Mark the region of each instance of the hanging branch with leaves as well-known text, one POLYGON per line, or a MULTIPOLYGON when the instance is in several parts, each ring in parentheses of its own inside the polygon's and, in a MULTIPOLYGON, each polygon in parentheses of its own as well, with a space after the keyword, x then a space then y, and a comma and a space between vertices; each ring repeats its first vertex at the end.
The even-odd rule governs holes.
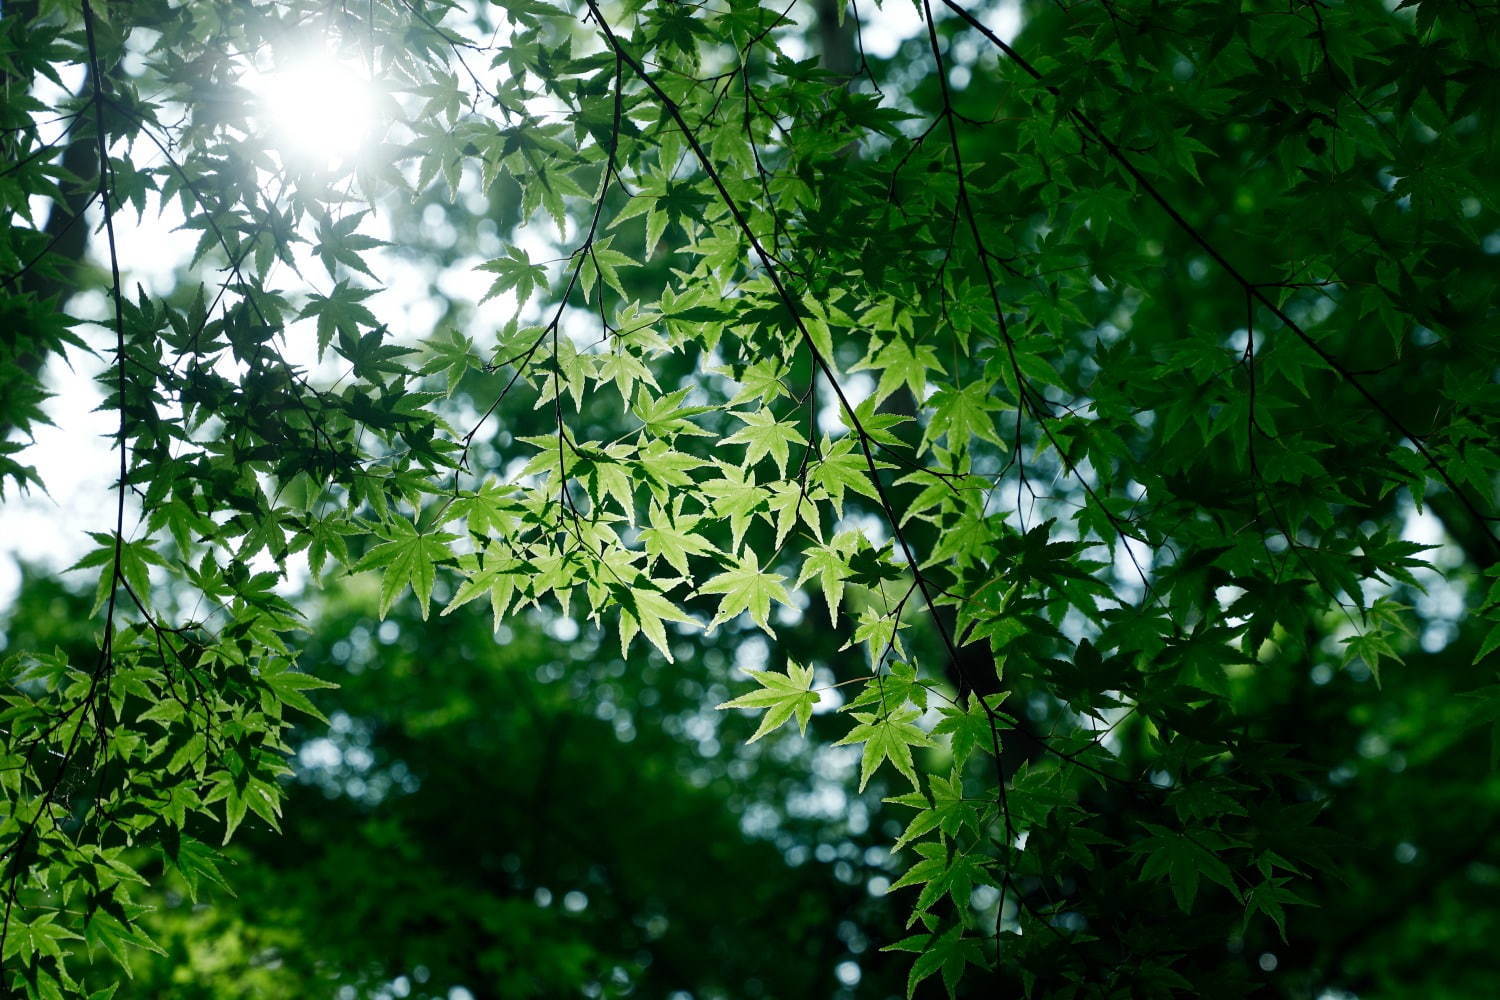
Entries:
MULTIPOLYGON (((1398 503, 1451 496, 1488 538, 1495 511, 1493 301, 1445 290, 1441 270, 1497 208, 1466 200, 1483 165, 1461 136, 1494 122, 1482 99, 1496 44, 1463 13, 1391 12, 1379 3, 1225 6, 1120 2, 1032 12, 1060 47, 1031 56, 989 27, 983 5, 919 3, 924 30, 897 59, 838 75, 789 54, 797 6, 500 2, 480 16, 434 1, 139 4, 100 10, 24 12, 26 44, 9 48, 7 206, 85 189, 103 224, 114 343, 105 406, 119 413, 117 523, 74 568, 98 571, 98 662, 83 666, 46 651, 8 651, 1 730, 6 983, 34 998, 112 989, 81 956, 151 947, 132 888, 165 870, 194 893, 226 887, 217 850, 249 816, 277 825, 291 712, 322 718, 306 692, 329 684, 298 667, 293 589, 375 572, 379 616, 404 599, 465 615, 486 596, 495 622, 540 610, 614 630, 625 662, 690 656, 701 633, 762 631, 774 641, 825 611, 852 653, 813 663, 780 654, 718 708, 758 711, 748 741, 799 737, 858 748, 853 794, 880 794, 901 812, 892 903, 908 914, 909 994, 935 976, 954 994, 974 968, 1037 988, 1198 992, 1225 974, 1218 942, 1260 923, 1280 934, 1303 886, 1336 866, 1312 831, 1329 790, 1288 761, 1239 698, 1243 677, 1330 661, 1378 676, 1410 646, 1395 587, 1418 587, 1423 546, 1401 539, 1398 503), (438 330, 411 329, 385 291, 404 203, 456 206, 469 197, 508 206, 502 253, 478 265, 489 289, 438 330), (331 166, 287 153, 247 83, 311 38, 382 85, 378 133, 360 155, 331 166), (199 240, 175 292, 128 294, 114 218, 127 208, 178 211, 199 240), (87 68, 88 89, 44 106, 30 95, 67 65, 87 68), (1267 106, 1323 123, 1322 152, 1268 120, 1267 106), (75 177, 59 165, 63 143, 94 140, 98 177, 75 177), (1230 897, 1237 927, 1194 918, 1209 893, 1230 897), (1405 377, 1415 327, 1441 344, 1405 377), (43 142, 42 116, 68 124, 43 142)), ((8 425, 26 434, 38 421, 39 375, 21 362, 97 345, 8 282, 5 307, 28 319, 5 357, 8 425)), ((59 267, 43 232, 16 225, 0 239, 0 271, 59 267)), ((1493 654, 1500 628, 1495 595, 1477 609, 1493 654)), ((35 484, 10 449, 0 476, 35 484)))

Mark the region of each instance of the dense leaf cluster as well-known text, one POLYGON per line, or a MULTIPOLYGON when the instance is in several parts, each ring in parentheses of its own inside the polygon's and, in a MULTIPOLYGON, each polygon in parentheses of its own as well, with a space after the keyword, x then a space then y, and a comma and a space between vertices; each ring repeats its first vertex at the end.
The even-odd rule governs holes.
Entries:
MULTIPOLYGON (((84 3, 8 9, 1 40, 5 169, 3 416, 12 433, 0 469, 13 488, 42 485, 26 463, 24 436, 43 419, 40 362, 71 348, 99 355, 106 407, 118 414, 117 522, 75 568, 97 572, 97 655, 83 662, 48 649, 7 650, 0 734, 5 910, 0 949, 8 984, 38 998, 114 988, 84 956, 156 947, 140 928, 143 847, 194 891, 224 884, 215 853, 249 815, 278 823, 290 712, 316 715, 287 588, 370 571, 380 612, 488 603, 495 626, 538 606, 613 630, 627 665, 692 657, 699 634, 768 634, 774 661, 719 707, 762 711, 752 742, 836 704, 830 742, 859 748, 859 778, 902 812, 892 899, 910 933, 885 945, 912 954, 907 989, 1000 980, 1044 996, 1242 995, 1254 989, 1243 941, 1272 942, 1342 863, 1326 821, 1338 782, 1276 722, 1275 679, 1327 673, 1379 706, 1379 686, 1418 645, 1409 601, 1427 585, 1457 590, 1474 623, 1454 639, 1481 662, 1500 646, 1500 600, 1476 572, 1493 564, 1497 453, 1494 151, 1498 22, 1476 4, 1137 2, 1036 6, 1013 41, 996 34, 982 5, 918 2, 924 29, 892 60, 864 58, 853 4, 824 33, 845 49, 799 59, 792 9, 739 0, 711 4, 506 1, 479 13, 428 0, 347 4, 145 0, 120 8, 84 3), (478 268, 509 321, 487 324, 477 306, 413 341, 380 295, 402 235, 375 224, 396 203, 457 204, 476 194, 506 206, 503 250, 478 268), (379 85, 381 123, 366 152, 333 166, 287 153, 248 84, 311 38, 379 85), (171 207, 199 237, 187 280, 166 297, 127 287, 115 220, 171 207), (110 307, 87 324, 60 309, 75 276, 61 235, 93 225, 110 307), (1431 508, 1466 555, 1435 570, 1406 528, 1431 508), (827 616, 843 648, 794 661, 781 638, 827 616)), ((1495 688, 1460 674, 1436 697, 1475 691, 1465 722, 1495 719, 1495 688)))

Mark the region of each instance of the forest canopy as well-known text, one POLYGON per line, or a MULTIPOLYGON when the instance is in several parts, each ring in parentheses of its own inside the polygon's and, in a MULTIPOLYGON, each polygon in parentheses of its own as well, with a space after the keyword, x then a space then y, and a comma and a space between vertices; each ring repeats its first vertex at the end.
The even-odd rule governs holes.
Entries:
POLYGON ((1497 128, 1500 21, 1492 4, 1422 0, 888 0, 884 1, 10 0, 0 7, 0 426, 0 526, 13 562, 0 624, 0 978, 13 996, 351 997, 1475 997, 1495 991, 1500 916, 1500 574, 1497 128))

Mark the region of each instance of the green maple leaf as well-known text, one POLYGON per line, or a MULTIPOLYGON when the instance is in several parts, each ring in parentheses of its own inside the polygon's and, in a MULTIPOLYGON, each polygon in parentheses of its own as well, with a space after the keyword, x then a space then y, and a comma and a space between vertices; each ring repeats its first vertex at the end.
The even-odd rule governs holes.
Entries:
POLYGON ((714 517, 729 518, 733 545, 737 550, 751 521, 751 515, 767 503, 770 490, 759 485, 746 469, 736 467, 720 461, 715 461, 722 478, 703 481, 700 486, 704 494, 711 498, 711 510, 714 517))
POLYGON ((91 947, 108 951, 122 967, 128 969, 130 946, 165 956, 166 952, 141 930, 127 924, 106 910, 100 909, 90 914, 86 928, 86 939, 91 947))
POLYGON ((1191 912, 1201 875, 1205 875, 1222 886, 1238 899, 1239 894, 1228 866, 1201 844, 1185 835, 1154 824, 1142 824, 1153 835, 1133 847, 1135 851, 1148 855, 1141 869, 1142 876, 1149 879, 1168 877, 1175 900, 1184 913, 1191 912))
POLYGON ((1401 665, 1404 661, 1393 643, 1411 634, 1411 628, 1401 615, 1407 608, 1383 596, 1373 604, 1367 614, 1363 632, 1341 640, 1346 647, 1343 658, 1344 665, 1359 658, 1369 667, 1378 688, 1381 681, 1380 669, 1384 658, 1401 665))
POLYGON ((913 922, 945 896, 950 896, 961 912, 969 906, 973 885, 985 881, 985 866, 990 863, 988 858, 976 853, 962 851, 943 842, 931 841, 915 844, 913 849, 922 858, 889 887, 891 891, 912 886, 922 886, 912 914, 913 922))
POLYGON ((618 268, 625 266, 638 266, 638 262, 623 252, 610 248, 611 236, 596 242, 590 248, 582 265, 581 282, 585 291, 591 290, 597 278, 602 278, 605 283, 623 297, 627 296, 617 273, 618 268))
MULTIPOLYGON (((992 731, 992 724, 984 704, 977 695, 970 693, 968 707, 944 706, 939 709, 945 717, 933 728, 933 734, 951 734, 951 751, 957 764, 962 765, 975 749, 992 750, 996 739, 992 731)), ((1002 694, 990 698, 992 708, 1005 698, 1002 694)))
POLYGON ((357 227, 369 211, 363 210, 336 221, 326 214, 319 220, 316 246, 316 252, 324 264, 330 277, 335 277, 337 265, 341 263, 373 278, 373 274, 359 255, 359 251, 368 250, 387 245, 385 241, 355 232, 357 227))
POLYGON ((459 558, 459 569, 467 576, 440 614, 445 616, 484 594, 489 596, 493 613, 494 629, 498 631, 517 588, 518 581, 523 581, 529 574, 527 566, 516 559, 492 555, 481 564, 477 555, 467 554, 459 558))
POLYGON ((919 810, 892 848, 898 850, 935 829, 940 829, 944 836, 953 837, 966 825, 977 832, 981 829, 981 817, 973 802, 965 797, 959 766, 955 766, 946 780, 938 775, 932 775, 929 782, 933 796, 931 802, 920 792, 912 792, 882 800, 889 803, 911 806, 919 810))
POLYGON ((723 375, 737 381, 741 387, 729 402, 729 407, 752 401, 764 403, 789 394, 784 379, 787 374, 785 363, 777 359, 759 359, 741 369, 722 367, 711 369, 713 373, 723 375))
POLYGON ((309 295, 308 303, 302 310, 302 317, 317 317, 318 356, 320 360, 336 332, 358 339, 360 326, 374 327, 378 325, 375 316, 368 308, 361 304, 363 300, 375 294, 375 290, 351 287, 347 279, 338 282, 327 297, 314 293, 309 295))
POLYGON ((898 336, 877 349, 872 346, 871 354, 850 369, 851 373, 863 370, 878 370, 881 374, 877 387, 871 398, 877 405, 905 384, 919 404, 924 399, 928 370, 942 373, 943 369, 937 358, 935 349, 929 345, 911 345, 898 336))
POLYGON ((934 407, 934 413, 925 430, 920 450, 924 451, 940 437, 945 435, 950 449, 966 448, 971 439, 980 438, 1004 447, 991 413, 999 408, 999 402, 989 397, 985 385, 972 384, 959 389, 945 389, 935 393, 929 403, 934 407))
POLYGON ((261 677, 283 703, 316 719, 325 724, 329 722, 304 693, 305 690, 338 688, 338 684, 310 674, 290 669, 290 664, 284 664, 277 668, 266 666, 261 667, 261 677))
POLYGON ((950 997, 956 996, 956 987, 968 965, 987 967, 980 943, 977 939, 963 936, 963 926, 959 924, 940 934, 917 934, 885 947, 881 951, 897 951, 914 952, 918 955, 908 976, 907 991, 908 1000, 913 996, 918 985, 935 973, 941 971, 945 986, 950 997))
POLYGON ((533 263, 525 250, 513 245, 507 249, 507 256, 490 260, 478 266, 478 270, 489 272, 497 275, 482 299, 481 303, 514 288, 518 307, 524 305, 535 290, 546 288, 547 278, 545 269, 542 265, 533 263))
POLYGON ((1273 877, 1245 892, 1245 911, 1242 923, 1242 935, 1256 912, 1263 913, 1274 922, 1283 941, 1287 942, 1284 905, 1309 905, 1307 901, 1285 887, 1289 879, 1285 877, 1273 877))
POLYGON ((668 661, 673 661, 664 625, 665 620, 692 624, 693 619, 679 608, 663 592, 645 584, 628 588, 621 586, 612 587, 619 609, 619 630, 622 656, 627 655, 630 642, 638 633, 643 635, 665 655, 668 661))
POLYGON ((394 524, 394 534, 371 550, 354 566, 354 571, 385 567, 381 583, 380 617, 384 618, 398 596, 409 586, 417 596, 424 621, 427 616, 429 601, 435 577, 435 565, 450 558, 449 544, 458 538, 454 534, 437 532, 419 532, 406 520, 396 520, 394 524))
POLYGON ((683 402, 692 390, 691 386, 680 389, 664 396, 654 397, 642 386, 637 386, 635 401, 630 411, 645 424, 644 430, 653 437, 662 438, 681 433, 696 436, 712 436, 710 432, 692 423, 688 418, 704 413, 713 411, 713 407, 698 406, 694 407, 682 406, 683 402))
POLYGON ((882 763, 888 761, 917 788, 919 783, 911 750, 912 746, 929 747, 933 745, 930 737, 913 723, 921 714, 919 709, 910 709, 879 716, 868 713, 855 713, 854 717, 858 723, 836 746, 864 743, 859 790, 863 791, 872 775, 882 763))
POLYGON ((53 923, 57 915, 54 911, 41 914, 28 924, 19 924, 13 937, 14 943, 7 941, 6 958, 29 953, 50 956, 60 961, 63 957, 59 941, 78 939, 79 935, 64 927, 53 923))
POLYGON ((808 551, 795 585, 800 587, 815 576, 823 592, 829 611, 831 623, 837 625, 838 609, 842 599, 846 580, 853 574, 846 548, 850 538, 858 540, 858 536, 846 531, 835 537, 829 545, 813 547, 808 551))
POLYGON ((767 633, 771 633, 768 622, 770 603, 773 599, 783 604, 791 603, 785 587, 785 577, 775 572, 764 572, 748 548, 737 560, 733 568, 717 575, 704 583, 700 589, 702 593, 724 595, 717 613, 709 627, 710 629, 744 611, 748 612, 752 620, 767 633))
MULTIPOLYGON (((822 456, 813 466, 810 479, 827 491, 834 505, 836 514, 841 517, 843 513, 843 502, 846 491, 852 491, 878 502, 880 497, 870 477, 870 459, 861 451, 856 451, 854 441, 846 436, 820 452, 822 456)), ((875 461, 875 469, 892 468, 889 463, 875 461)))
POLYGON ((783 481, 773 485, 767 502, 768 510, 765 516, 776 525, 776 547, 780 548, 799 519, 810 529, 814 537, 821 540, 822 532, 817 499, 795 482, 783 481))
POLYGON ((690 455, 673 449, 664 439, 654 439, 641 448, 637 460, 634 464, 634 473, 652 492, 659 502, 665 502, 673 495, 681 495, 680 488, 691 487, 694 482, 688 472, 708 463, 690 455))
POLYGON ((640 537, 651 565, 661 558, 685 576, 689 575, 689 555, 705 555, 713 550, 712 545, 695 530, 702 517, 681 514, 681 497, 674 508, 676 514, 670 514, 658 505, 653 503, 648 518, 648 526, 641 530, 640 537))
POLYGON ((820 700, 820 695, 812 690, 814 675, 812 668, 804 667, 789 661, 786 674, 769 671, 750 671, 751 675, 762 687, 716 706, 720 710, 732 708, 755 709, 768 709, 756 731, 746 743, 752 743, 776 729, 795 716, 800 733, 804 734, 814 708, 820 700))
POLYGON ((780 423, 768 408, 747 412, 738 412, 733 415, 747 425, 723 440, 722 444, 747 444, 747 451, 744 464, 747 468, 768 455, 775 461, 780 475, 784 477, 791 444, 806 444, 806 439, 794 425, 787 423, 780 423))
POLYGON ((220 856, 208 845, 188 835, 183 835, 174 842, 164 845, 163 854, 181 877, 187 888, 190 900, 197 903, 201 889, 216 888, 233 895, 233 891, 219 869, 220 856))
POLYGON ((468 370, 481 367, 479 360, 473 351, 472 342, 457 331, 449 331, 446 338, 435 336, 425 344, 427 354, 419 371, 423 374, 443 373, 446 380, 445 395, 451 397, 468 370))
POLYGON ((865 644, 872 665, 879 665, 889 653, 904 655, 903 645, 899 636, 899 630, 909 626, 893 615, 883 615, 872 608, 866 607, 860 611, 853 637, 839 648, 848 649, 860 643, 865 644))
POLYGON ((914 665, 899 660, 891 663, 886 671, 863 686, 859 693, 840 710, 851 712, 857 708, 874 705, 876 714, 881 715, 901 710, 909 701, 918 708, 926 709, 927 689, 918 676, 914 665))
POLYGON ((640 358, 622 347, 616 346, 615 349, 604 354, 599 364, 598 377, 600 381, 614 380, 624 402, 629 403, 632 388, 638 380, 657 388, 656 381, 650 370, 640 358))

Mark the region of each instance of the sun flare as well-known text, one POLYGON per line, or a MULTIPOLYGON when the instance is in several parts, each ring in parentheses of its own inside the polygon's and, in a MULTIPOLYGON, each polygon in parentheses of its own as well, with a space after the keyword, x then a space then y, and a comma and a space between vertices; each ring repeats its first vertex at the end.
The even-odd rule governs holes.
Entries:
POLYGON ((360 151, 374 130, 376 119, 375 93, 371 84, 356 68, 323 54, 306 56, 255 78, 250 84, 259 97, 262 112, 278 146, 286 156, 324 169, 344 165, 360 151))

